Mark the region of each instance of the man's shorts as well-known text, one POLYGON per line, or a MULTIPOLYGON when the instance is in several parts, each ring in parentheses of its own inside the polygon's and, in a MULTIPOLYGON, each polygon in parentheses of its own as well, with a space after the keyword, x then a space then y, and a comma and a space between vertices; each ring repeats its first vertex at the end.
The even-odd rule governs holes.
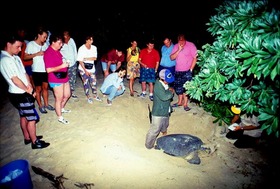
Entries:
POLYGON ((35 108, 34 101, 35 103, 35 99, 31 94, 25 93, 21 94, 9 93, 9 97, 11 102, 14 107, 18 110, 20 117, 24 117, 29 121, 34 121, 38 122, 39 120, 39 116, 35 108))

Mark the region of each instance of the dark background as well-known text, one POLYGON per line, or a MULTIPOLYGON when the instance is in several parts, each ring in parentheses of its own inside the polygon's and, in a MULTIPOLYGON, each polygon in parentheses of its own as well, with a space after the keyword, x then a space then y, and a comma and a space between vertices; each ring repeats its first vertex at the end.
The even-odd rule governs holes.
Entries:
POLYGON ((15 30, 19 27, 23 27, 27 29, 29 39, 32 40, 37 27, 44 26, 52 32, 59 32, 65 29, 69 30, 78 47, 84 43, 84 36, 89 33, 94 35, 94 43, 98 48, 98 52, 99 56, 109 48, 118 46, 124 49, 129 48, 131 40, 136 39, 140 48, 145 47, 147 39, 153 38, 156 43, 155 48, 159 50, 163 44, 163 37, 168 36, 172 38, 174 43, 178 42, 176 38, 179 33, 184 33, 189 41, 194 42, 199 49, 204 43, 212 41, 212 37, 206 30, 206 24, 211 16, 216 14, 215 8, 222 4, 223 0, 207 0, 183 1, 155 2, 151 1, 129 1, 125 3, 118 1, 114 2, 80 1, 76 1, 72 3, 69 1, 59 1, 55 2, 45 1, 37 1, 36 3, 26 2, 22 2, 16 3, 12 2, 8 2, 6 13, 1 12, 2 25, 4 30, 15 30))
MULTIPOLYGON (((188 41, 193 41, 199 50, 205 43, 211 43, 215 40, 207 30, 206 24, 212 16, 217 14, 216 8, 223 4, 224 0, 205 0, 183 1, 174 0, 168 1, 155 1, 149 0, 135 1, 83 1, 85 0, 73 1, 58 0, 56 1, 38 1, 34 2, 24 1, 17 2, 11 1, 5 2, 5 5, 1 4, 1 31, 14 31, 20 27, 26 28, 28 33, 28 39, 32 40, 37 27, 43 26, 52 32, 61 32, 65 29, 69 30, 78 47, 84 43, 84 38, 86 34, 94 34, 94 43, 98 49, 98 57, 112 47, 122 48, 124 50, 130 46, 130 41, 137 40, 140 48, 145 47, 147 39, 155 39, 155 48, 159 50, 163 44, 163 37, 170 36, 175 44, 177 41, 177 34, 184 33, 188 41)), ((279 9, 279 0, 269 0, 270 5, 279 9)))

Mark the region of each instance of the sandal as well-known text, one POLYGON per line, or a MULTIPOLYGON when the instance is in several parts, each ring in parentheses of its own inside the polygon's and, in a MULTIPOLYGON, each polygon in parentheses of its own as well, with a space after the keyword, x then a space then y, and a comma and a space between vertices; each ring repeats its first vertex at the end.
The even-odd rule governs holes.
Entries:
POLYGON ((178 107, 183 105, 179 105, 178 103, 176 103, 172 105, 172 108, 178 107))
POLYGON ((54 111, 56 109, 50 105, 48 105, 44 107, 51 111, 54 111))
POLYGON ((183 108, 185 109, 183 110, 188 111, 192 109, 187 106, 183 108))

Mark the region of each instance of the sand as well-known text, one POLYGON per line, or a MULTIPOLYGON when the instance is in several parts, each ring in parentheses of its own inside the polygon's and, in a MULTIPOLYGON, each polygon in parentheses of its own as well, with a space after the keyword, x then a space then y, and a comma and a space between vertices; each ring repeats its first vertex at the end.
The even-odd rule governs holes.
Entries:
MULTIPOLYGON (((12 107, 7 98, 3 96, 1 105, 0 142, 0 166, 17 159, 25 159, 29 162, 32 181, 35 189, 48 189, 52 187, 51 183, 48 179, 37 174, 32 170, 31 166, 39 167, 57 176, 62 175, 67 178, 62 185, 67 189, 78 188, 75 183, 92 183, 96 189, 113 188, 120 189, 133 188, 137 189, 150 188, 228 188, 262 188, 271 176, 275 176, 275 172, 269 171, 272 166, 260 150, 250 149, 238 149, 234 147, 233 142, 225 137, 224 128, 213 123, 214 118, 195 103, 190 103, 191 111, 187 112, 180 107, 175 109, 170 118, 170 125, 167 134, 191 134, 197 136, 212 150, 210 154, 201 154, 201 163, 197 165, 188 163, 185 159, 168 155, 159 150, 144 148, 145 136, 150 126, 148 115, 148 104, 153 105, 148 98, 144 99, 129 96, 128 81, 124 80, 127 88, 124 94, 114 100, 112 106, 108 106, 104 97, 102 102, 95 101, 91 104, 87 103, 82 86, 82 81, 78 78, 76 86, 76 92, 78 100, 70 99, 65 108, 73 111, 63 116, 71 122, 68 126, 58 122, 55 112, 51 111, 43 115, 39 113, 41 119, 37 126, 37 135, 43 135, 43 139, 51 144, 48 148, 32 150, 30 145, 24 145, 23 138, 19 125, 19 117, 16 109, 12 107)), ((134 87, 140 94, 141 88, 137 79, 134 87)), ((54 94, 50 91, 50 104, 54 105, 54 94)), ((101 74, 98 78, 98 87, 104 81, 101 74)), ((177 101, 176 94, 172 103, 177 101)))

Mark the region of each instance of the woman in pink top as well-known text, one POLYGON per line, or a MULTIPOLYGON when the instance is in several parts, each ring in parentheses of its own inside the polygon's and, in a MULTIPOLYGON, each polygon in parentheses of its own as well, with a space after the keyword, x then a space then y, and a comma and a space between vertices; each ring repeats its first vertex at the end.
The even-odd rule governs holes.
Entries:
POLYGON ((64 108, 71 94, 69 80, 67 72, 68 71, 69 63, 65 60, 63 60, 63 57, 60 51, 61 48, 63 44, 63 37, 59 35, 53 34, 50 37, 50 42, 51 44, 47 49, 44 54, 44 57, 45 67, 48 74, 48 81, 51 88, 53 88, 55 99, 55 110, 58 117, 58 121, 64 124, 69 124, 69 122, 63 118, 62 113, 68 113, 71 111, 69 110, 65 110, 64 108))

